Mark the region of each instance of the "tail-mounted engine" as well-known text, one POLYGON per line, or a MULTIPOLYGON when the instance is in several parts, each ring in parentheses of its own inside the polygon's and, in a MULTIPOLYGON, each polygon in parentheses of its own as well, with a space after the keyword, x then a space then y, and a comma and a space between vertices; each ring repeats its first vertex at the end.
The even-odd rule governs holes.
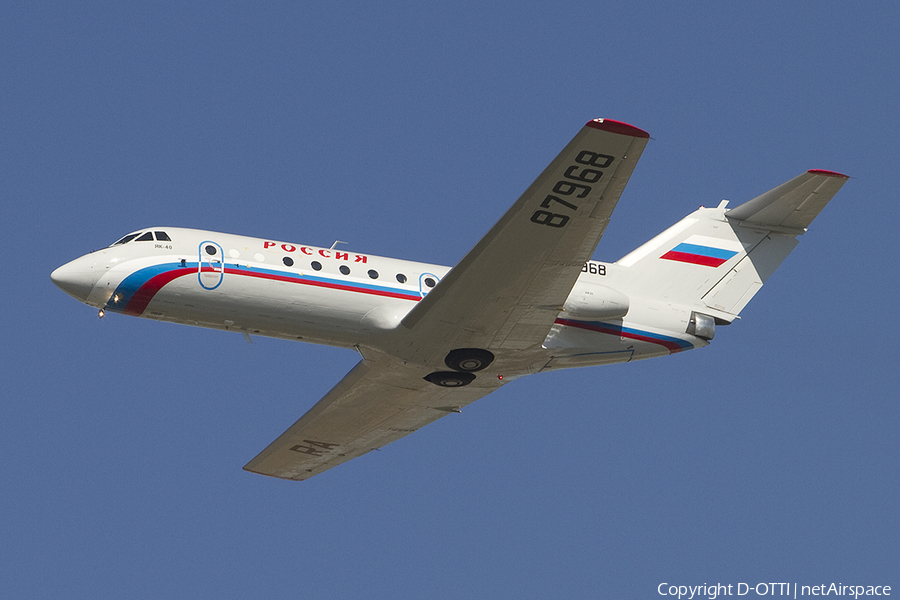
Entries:
POLYGON ((686 330, 687 333, 708 341, 712 340, 715 334, 715 318, 711 316, 696 312, 692 312, 690 321, 686 330))

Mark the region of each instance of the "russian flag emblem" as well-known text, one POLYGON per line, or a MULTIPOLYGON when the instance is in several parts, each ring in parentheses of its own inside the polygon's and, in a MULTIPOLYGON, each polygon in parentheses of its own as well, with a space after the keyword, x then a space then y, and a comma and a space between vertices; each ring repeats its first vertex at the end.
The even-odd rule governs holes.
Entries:
POLYGON ((704 245, 685 243, 680 243, 674 248, 663 255, 660 258, 668 260, 713 267, 718 267, 737 254, 738 252, 704 245))

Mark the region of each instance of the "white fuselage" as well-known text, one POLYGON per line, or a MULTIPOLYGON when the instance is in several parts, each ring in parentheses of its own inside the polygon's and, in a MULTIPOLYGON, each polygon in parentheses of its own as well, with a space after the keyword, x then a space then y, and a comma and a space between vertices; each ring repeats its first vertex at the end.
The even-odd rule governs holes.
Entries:
MULTIPOLYGON (((344 347, 382 349, 405 315, 451 270, 446 267, 333 249, 191 229, 163 227, 142 230, 137 238, 85 255, 53 271, 52 280, 69 294, 97 309, 157 320, 344 347)), ((635 301, 616 290, 617 275, 626 276, 625 267, 593 261, 587 265, 542 347, 517 354, 522 373, 559 368, 607 364, 663 355, 706 345, 706 340, 684 333, 690 311, 664 310, 635 301)))

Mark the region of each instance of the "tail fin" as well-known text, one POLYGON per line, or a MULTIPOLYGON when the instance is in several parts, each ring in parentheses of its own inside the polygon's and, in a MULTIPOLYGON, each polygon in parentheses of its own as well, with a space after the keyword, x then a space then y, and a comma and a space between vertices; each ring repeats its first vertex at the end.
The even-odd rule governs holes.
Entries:
POLYGON ((719 322, 731 322, 798 243, 798 238, 848 179, 845 175, 829 171, 811 170, 731 210, 726 210, 727 200, 715 208, 701 208, 617 262, 621 267, 625 285, 623 291, 631 298, 646 298, 684 306, 695 312, 712 316, 719 322))

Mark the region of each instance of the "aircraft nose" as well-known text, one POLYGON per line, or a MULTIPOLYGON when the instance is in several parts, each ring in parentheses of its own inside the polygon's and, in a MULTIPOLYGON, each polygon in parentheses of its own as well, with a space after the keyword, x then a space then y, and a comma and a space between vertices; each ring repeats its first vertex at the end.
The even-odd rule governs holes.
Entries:
POLYGON ((54 270, 50 275, 51 281, 66 293, 82 302, 86 302, 93 288, 97 277, 93 264, 94 260, 85 260, 86 256, 72 261, 54 270))

